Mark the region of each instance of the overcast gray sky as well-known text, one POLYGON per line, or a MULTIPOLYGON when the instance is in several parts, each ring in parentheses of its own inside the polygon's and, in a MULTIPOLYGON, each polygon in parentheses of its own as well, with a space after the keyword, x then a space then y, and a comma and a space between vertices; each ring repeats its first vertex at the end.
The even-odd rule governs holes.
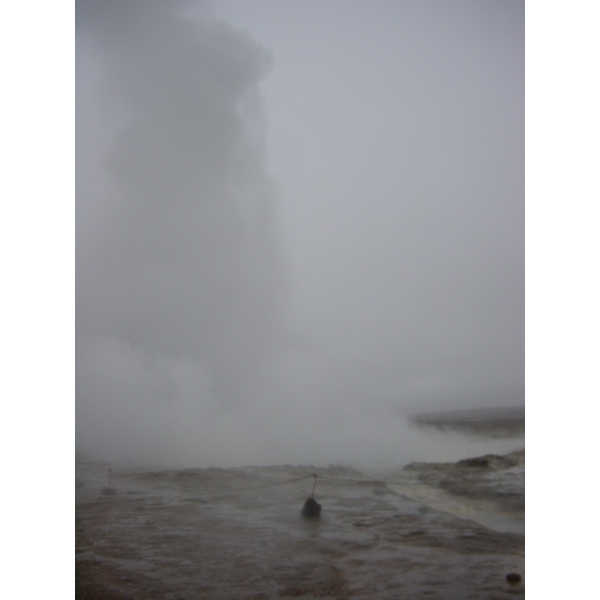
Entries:
POLYGON ((76 432, 78 453, 105 459, 208 465, 352 460, 418 455, 417 441, 397 420, 402 412, 524 404, 524 2, 499 2, 289 2, 281 1, 197 3, 78 1, 76 40, 76 432))

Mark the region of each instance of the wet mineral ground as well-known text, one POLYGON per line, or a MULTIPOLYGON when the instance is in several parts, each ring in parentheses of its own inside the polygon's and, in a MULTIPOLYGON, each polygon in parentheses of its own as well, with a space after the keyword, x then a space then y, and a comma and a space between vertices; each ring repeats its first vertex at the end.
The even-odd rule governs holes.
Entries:
POLYGON ((287 598, 401 598, 422 599, 513 598, 524 594, 524 451, 504 456, 489 455, 455 463, 416 463, 384 474, 370 475, 350 468, 273 467, 168 471, 114 470, 107 488, 107 465, 83 464, 76 465, 76 599, 174 599, 217 598, 264 599, 287 598), (302 506, 311 493, 317 476, 315 498, 323 507, 319 518, 302 517, 302 506))

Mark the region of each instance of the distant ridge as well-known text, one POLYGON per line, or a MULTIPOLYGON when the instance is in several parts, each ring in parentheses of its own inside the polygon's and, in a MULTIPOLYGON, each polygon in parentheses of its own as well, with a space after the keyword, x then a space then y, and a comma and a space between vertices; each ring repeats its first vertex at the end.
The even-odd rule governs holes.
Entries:
POLYGON ((417 426, 430 427, 443 430, 447 429, 498 436, 523 435, 525 430, 525 407, 496 407, 494 408, 485 408, 414 414, 408 417, 410 422, 417 426))

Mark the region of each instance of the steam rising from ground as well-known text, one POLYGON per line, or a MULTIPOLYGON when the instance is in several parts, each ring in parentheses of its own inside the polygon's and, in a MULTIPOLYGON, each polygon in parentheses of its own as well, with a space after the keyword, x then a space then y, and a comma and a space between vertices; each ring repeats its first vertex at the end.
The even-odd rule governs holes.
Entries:
MULTIPOLYGON (((257 85, 269 65, 268 56, 255 44, 225 27, 204 22, 194 25, 176 14, 171 3, 92 3, 78 5, 78 23, 85 45, 89 33, 99 56, 101 75, 94 83, 104 95, 100 125, 115 131, 101 160, 107 181, 101 201, 107 209, 102 218, 81 225, 78 253, 78 332, 80 340, 103 336, 124 342, 153 359, 192 361, 208 371, 215 394, 231 400, 239 399, 257 371, 261 356, 270 348, 281 311, 283 272, 273 221, 271 185, 264 171, 260 142, 252 134, 260 125, 257 85)), ((81 173, 78 200, 84 218, 94 199, 94 183, 81 173)), ((83 150, 95 141, 80 139, 83 150)), ((81 111, 90 110, 82 100, 81 111)))
POLYGON ((419 435, 406 428, 398 412, 375 404, 361 385, 361 376, 285 330, 289 275, 276 215, 277 192, 265 169, 264 126, 260 86, 272 65, 270 53, 245 35, 180 2, 77 1, 77 97, 76 432, 78 456, 109 461, 177 466, 225 466, 264 463, 307 463, 427 459, 439 455, 445 441, 424 446, 419 435))
POLYGON ((306 428, 319 429, 314 416, 328 411, 322 402, 339 400, 339 383, 308 364, 302 354, 275 366, 274 356, 281 351, 280 323, 285 303, 285 275, 273 209, 274 191, 264 168, 259 83, 268 71, 271 57, 249 38, 203 16, 190 20, 171 3, 79 2, 77 8, 78 73, 77 272, 77 440, 80 453, 113 460, 216 464, 302 458, 301 446, 315 446, 306 428), (289 439, 292 431, 302 439, 289 439))

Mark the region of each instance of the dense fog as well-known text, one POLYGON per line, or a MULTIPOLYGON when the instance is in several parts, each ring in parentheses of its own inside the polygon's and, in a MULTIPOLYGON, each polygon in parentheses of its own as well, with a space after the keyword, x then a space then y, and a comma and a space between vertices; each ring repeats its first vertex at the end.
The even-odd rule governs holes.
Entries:
POLYGON ((208 466, 405 461, 438 454, 447 442, 441 437, 425 439, 406 424, 405 414, 438 410, 524 405, 524 3, 430 2, 271 2, 215 4, 148 1, 76 0, 76 442, 78 459, 172 466, 208 466))

